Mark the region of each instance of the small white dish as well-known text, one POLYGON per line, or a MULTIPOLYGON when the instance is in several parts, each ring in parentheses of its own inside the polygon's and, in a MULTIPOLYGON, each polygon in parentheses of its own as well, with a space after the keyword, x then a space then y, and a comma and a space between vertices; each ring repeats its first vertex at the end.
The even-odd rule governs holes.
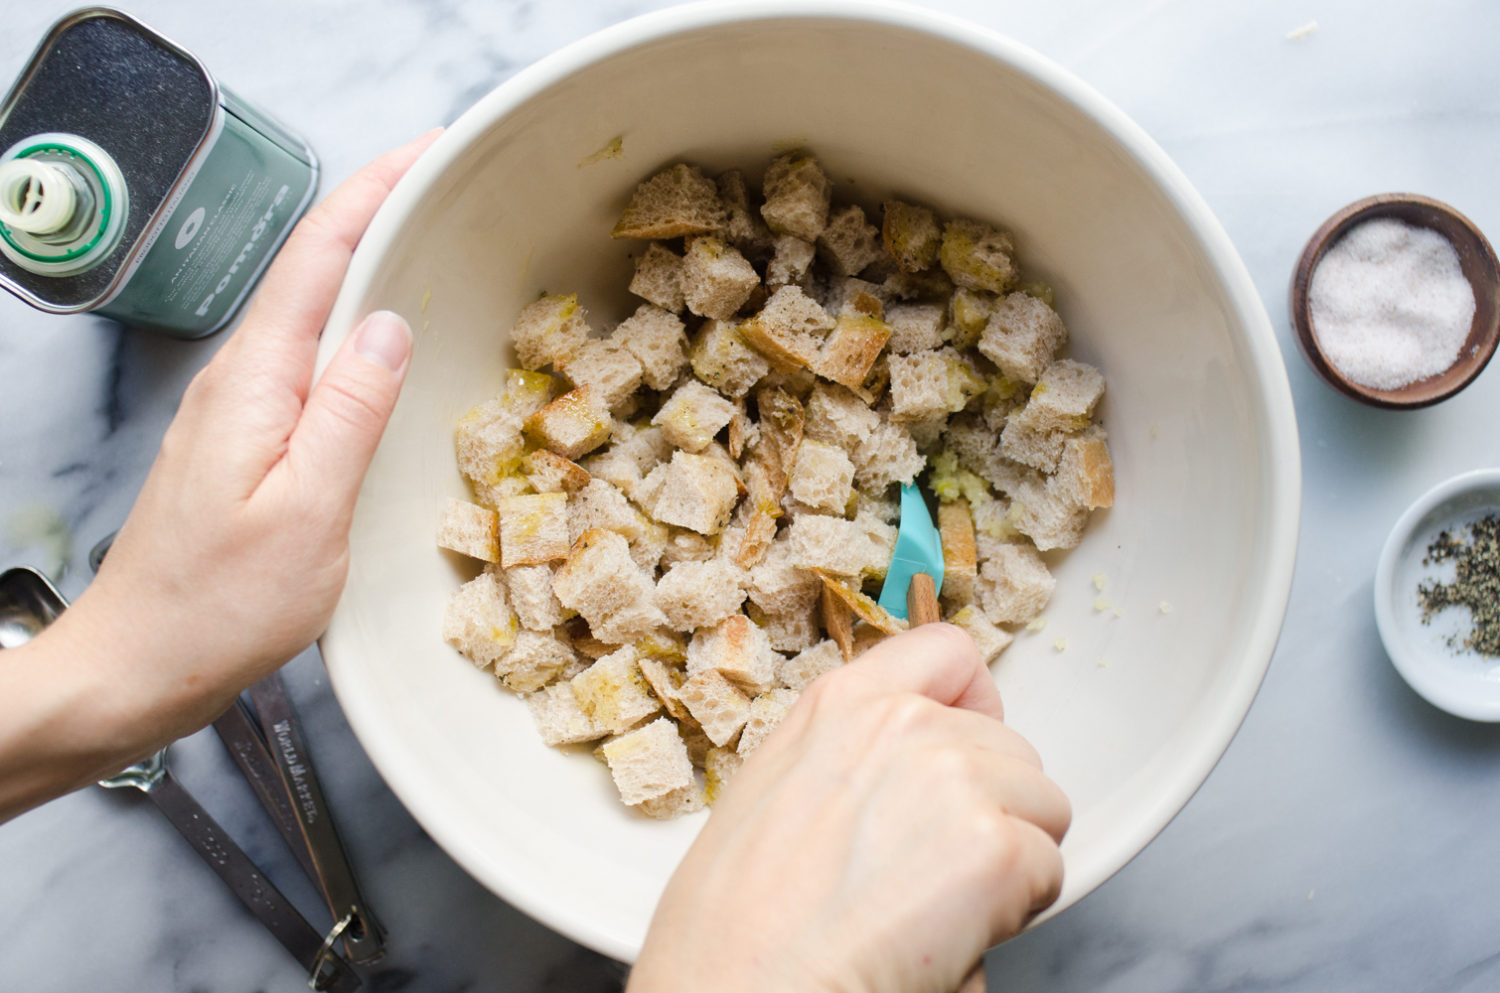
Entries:
POLYGON ((1452 564, 1423 564, 1429 547, 1442 530, 1456 531, 1489 513, 1500 514, 1500 468, 1467 472, 1441 483, 1418 499, 1396 522, 1379 558, 1374 585, 1375 613, 1379 633, 1394 667, 1412 688, 1430 703, 1456 716, 1476 721, 1500 722, 1500 657, 1490 657, 1449 645, 1449 638, 1462 639, 1470 626, 1469 612, 1457 607, 1435 613, 1428 623, 1423 623, 1417 592, 1419 583, 1427 579, 1452 580, 1452 564))

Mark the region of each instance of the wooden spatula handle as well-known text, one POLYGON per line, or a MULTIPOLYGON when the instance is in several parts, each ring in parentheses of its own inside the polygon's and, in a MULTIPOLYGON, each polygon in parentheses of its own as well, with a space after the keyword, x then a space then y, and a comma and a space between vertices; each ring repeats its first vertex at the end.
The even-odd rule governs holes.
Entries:
POLYGON ((917 573, 912 577, 907 594, 908 618, 913 627, 941 621, 941 614, 933 577, 924 573, 917 573))

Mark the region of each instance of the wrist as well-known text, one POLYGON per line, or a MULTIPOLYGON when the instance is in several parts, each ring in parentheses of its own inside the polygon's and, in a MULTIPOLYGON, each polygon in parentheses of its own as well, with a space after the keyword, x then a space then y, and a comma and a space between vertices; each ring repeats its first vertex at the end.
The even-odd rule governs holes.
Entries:
POLYGON ((128 707, 128 697, 111 684, 98 661, 99 647, 91 647, 84 628, 69 612, 30 642, 0 656, 0 821, 91 782, 137 759, 145 747, 128 707))

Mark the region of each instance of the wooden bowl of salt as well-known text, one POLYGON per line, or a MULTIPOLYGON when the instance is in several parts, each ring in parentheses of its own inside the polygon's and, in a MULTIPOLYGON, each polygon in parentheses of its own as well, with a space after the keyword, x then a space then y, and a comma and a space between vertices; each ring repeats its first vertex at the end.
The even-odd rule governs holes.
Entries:
POLYGON ((1500 263, 1483 233, 1464 215, 1440 201, 1414 194, 1378 194, 1352 203, 1329 218, 1310 239, 1294 271, 1290 293, 1291 316, 1298 345, 1317 375, 1350 398, 1378 407, 1402 410, 1429 406, 1456 394, 1480 375, 1500 341, 1500 263))

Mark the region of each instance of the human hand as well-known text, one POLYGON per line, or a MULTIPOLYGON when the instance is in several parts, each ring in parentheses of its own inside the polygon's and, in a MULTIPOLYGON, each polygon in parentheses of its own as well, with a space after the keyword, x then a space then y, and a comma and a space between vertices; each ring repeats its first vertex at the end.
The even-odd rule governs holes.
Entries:
POLYGON ((813 682, 783 722, 738 771, 663 894, 627 993, 697 990, 842 991, 846 993, 953 993, 987 947, 1014 934, 1057 897, 1063 873, 1058 845, 1070 822, 1070 806, 1059 788, 1043 775, 1035 749, 1005 724, 999 694, 968 635, 949 625, 927 625, 882 643, 858 660, 813 682))
POLYGON ((317 382, 312 382, 319 337, 355 246, 393 185, 437 136, 437 130, 376 160, 342 184, 296 226, 269 271, 241 326, 189 385, 143 488, 95 581, 47 632, 7 658, 2 684, 14 690, 0 715, 36 734, 0 735, 0 777, 17 791, 0 795, 0 816, 133 760, 211 721, 247 685, 275 669, 313 641, 326 626, 347 575, 348 531, 357 492, 397 397, 411 353, 411 331, 396 314, 373 313, 349 336, 317 382), (36 770, 70 766, 48 747, 77 753, 64 783, 36 770), (6 773, 26 767, 27 788, 6 773))

